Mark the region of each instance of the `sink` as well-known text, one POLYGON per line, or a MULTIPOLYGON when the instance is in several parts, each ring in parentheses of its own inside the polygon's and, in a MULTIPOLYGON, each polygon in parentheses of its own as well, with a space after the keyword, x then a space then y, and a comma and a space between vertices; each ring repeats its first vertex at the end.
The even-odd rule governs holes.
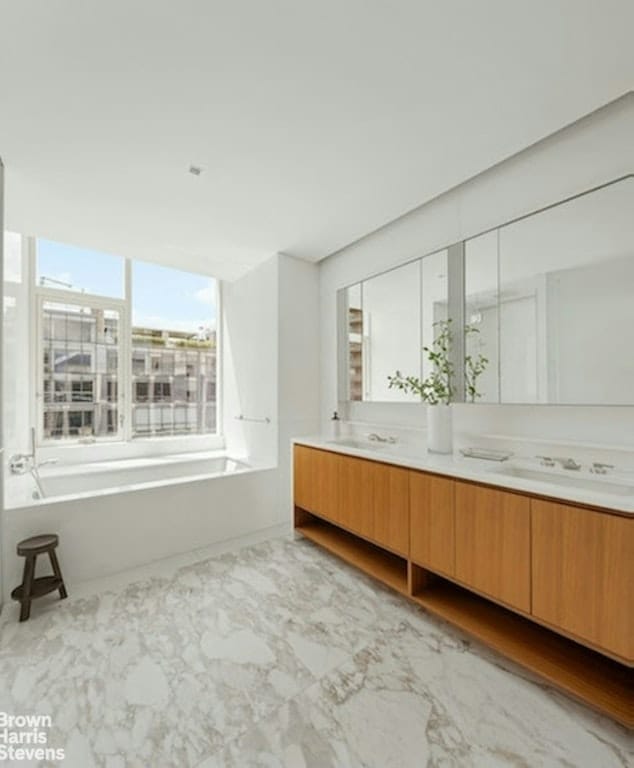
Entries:
POLYGON ((344 438, 329 440, 327 442, 332 445, 356 449, 374 451, 379 451, 384 450, 387 446, 387 444, 377 443, 361 440, 356 440, 352 438, 344 438))
POLYGON ((517 466, 510 465, 494 470, 494 474, 541 482, 571 488, 576 488, 614 495, 625 496, 634 495, 634 485, 631 485, 590 477, 571 470, 568 475, 517 466))

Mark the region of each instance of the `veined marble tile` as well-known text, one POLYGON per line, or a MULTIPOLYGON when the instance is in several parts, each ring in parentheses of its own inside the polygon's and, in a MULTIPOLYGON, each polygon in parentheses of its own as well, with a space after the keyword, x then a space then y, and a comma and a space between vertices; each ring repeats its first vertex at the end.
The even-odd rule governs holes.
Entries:
POLYGON ((25 624, 5 623, 0 627, 0 709, 10 713, 51 714, 50 745, 68 750, 64 766, 122 768, 210 766, 314 766, 318 768, 355 766, 587 766, 593 768, 627 765, 633 758, 631 741, 622 729, 538 685, 492 653, 473 647, 455 631, 306 541, 283 537, 164 571, 156 567, 142 579, 82 598, 65 601, 40 614, 35 603, 31 620, 25 624))
POLYGON ((433 625, 429 631, 405 621, 391 632, 386 632, 337 669, 282 706, 273 716, 258 724, 222 752, 203 762, 199 768, 261 767, 272 768, 412 768, 422 766, 475 766, 485 768, 500 766, 535 768, 539 766, 622 768, 631 765, 634 757, 632 738, 623 730, 480 656, 457 637, 439 637, 433 625))

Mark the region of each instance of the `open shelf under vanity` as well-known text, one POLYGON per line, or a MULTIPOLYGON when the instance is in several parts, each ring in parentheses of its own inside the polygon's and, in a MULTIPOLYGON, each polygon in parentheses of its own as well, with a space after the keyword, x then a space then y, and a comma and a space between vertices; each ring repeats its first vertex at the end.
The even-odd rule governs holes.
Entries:
POLYGON ((364 573, 371 576, 404 595, 408 595, 408 564, 406 560, 385 550, 326 521, 306 513, 301 524, 296 525, 295 530, 364 573))

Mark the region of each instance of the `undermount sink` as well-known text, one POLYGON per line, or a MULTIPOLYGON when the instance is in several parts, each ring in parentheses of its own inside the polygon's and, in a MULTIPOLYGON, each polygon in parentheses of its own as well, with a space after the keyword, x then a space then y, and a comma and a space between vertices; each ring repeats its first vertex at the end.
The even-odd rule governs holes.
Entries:
POLYGON ((362 450, 379 451, 384 450, 389 444, 371 442, 362 440, 357 440, 350 438, 338 439, 328 440, 327 442, 332 445, 362 450))
POLYGON ((541 482, 571 488, 576 488, 614 495, 625 496, 634 495, 634 485, 630 485, 586 476, 571 470, 569 475, 562 474, 517 466, 509 465, 495 470, 494 474, 541 482))

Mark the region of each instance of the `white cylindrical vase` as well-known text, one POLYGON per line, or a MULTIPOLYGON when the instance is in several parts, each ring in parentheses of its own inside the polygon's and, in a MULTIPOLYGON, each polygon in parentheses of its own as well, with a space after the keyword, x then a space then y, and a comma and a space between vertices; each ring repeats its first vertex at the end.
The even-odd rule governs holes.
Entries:
POLYGON ((428 452, 442 454, 451 454, 453 451, 453 436, 452 409, 451 405, 441 404, 427 405, 427 446, 428 452))

